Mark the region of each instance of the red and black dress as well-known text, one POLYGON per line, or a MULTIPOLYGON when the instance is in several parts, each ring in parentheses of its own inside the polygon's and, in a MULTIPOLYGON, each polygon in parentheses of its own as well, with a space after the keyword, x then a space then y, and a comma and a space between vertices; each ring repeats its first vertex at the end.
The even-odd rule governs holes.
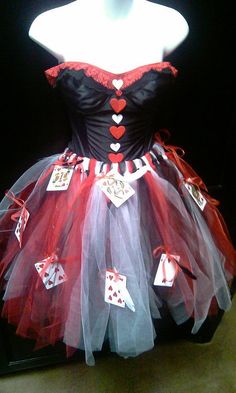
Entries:
MULTIPOLYGON (((87 364, 94 364, 93 352, 101 349, 105 339, 109 340, 111 350, 122 356, 135 356, 152 348, 156 336, 153 320, 160 318, 160 309, 164 303, 178 325, 192 317, 194 321, 192 333, 196 333, 208 315, 219 309, 230 309, 231 302, 228 283, 235 274, 235 253, 223 220, 216 206, 216 201, 210 197, 202 180, 184 160, 174 146, 166 145, 157 133, 162 100, 178 72, 169 62, 161 62, 140 67, 121 74, 114 74, 86 63, 76 62, 65 62, 46 71, 46 76, 51 85, 57 89, 65 104, 71 126, 72 138, 65 152, 42 159, 25 172, 7 193, 0 205, 0 235, 2 255, 0 262, 0 285, 4 292, 3 318, 16 325, 18 334, 36 340, 37 348, 63 340, 68 349, 77 348, 85 350, 87 364), (117 185, 122 188, 124 184, 132 187, 133 193, 117 208, 97 182, 112 172, 118 174, 125 180, 117 185), (126 276, 126 292, 132 300, 133 310, 126 295, 127 305, 122 307, 105 300, 107 273, 119 280, 121 276, 126 276), (62 175, 59 189, 47 188, 62 175), (169 263, 174 271, 172 278, 168 280, 169 263)), ((112 191, 110 186, 109 192, 121 193, 119 187, 112 191)))

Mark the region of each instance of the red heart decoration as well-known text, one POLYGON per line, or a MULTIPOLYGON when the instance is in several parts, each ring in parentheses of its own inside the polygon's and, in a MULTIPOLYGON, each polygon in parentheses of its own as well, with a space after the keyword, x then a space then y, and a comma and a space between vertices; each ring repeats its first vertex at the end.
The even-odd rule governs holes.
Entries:
POLYGON ((48 277, 49 275, 49 274, 45 272, 44 277, 48 277))
POLYGON ((109 286, 108 290, 112 291, 113 287, 112 289, 112 286, 109 286))
POLYGON ((111 126, 109 130, 113 137, 117 139, 120 139, 124 134, 126 130, 127 129, 123 126, 111 126))
POLYGON ((117 297, 117 293, 115 291, 113 294, 114 297, 117 297))
POLYGON ((108 299, 111 300, 112 300, 112 296, 110 295, 108 299))
POLYGON ((118 163, 122 161, 124 157, 125 156, 121 153, 116 154, 112 153, 111 152, 108 156, 109 160, 114 163, 118 163))
POLYGON ((59 268, 55 268, 54 272, 58 272, 59 270, 59 268))
POLYGON ((111 275, 109 275, 109 279, 112 280, 113 278, 113 276, 111 275))
POLYGON ((127 104, 125 99, 121 99, 113 98, 109 101, 112 108, 117 114, 123 110, 125 108, 126 104, 127 104))
POLYGON ((118 303, 122 303, 122 300, 120 299, 118 299, 118 303))
POLYGON ((64 279, 64 277, 63 276, 59 276, 59 279, 60 281, 64 279))
POLYGON ((53 283, 53 281, 49 280, 48 283, 50 285, 54 284, 53 283))
POLYGON ((42 264, 39 265, 40 268, 43 268, 44 266, 43 262, 42 264))

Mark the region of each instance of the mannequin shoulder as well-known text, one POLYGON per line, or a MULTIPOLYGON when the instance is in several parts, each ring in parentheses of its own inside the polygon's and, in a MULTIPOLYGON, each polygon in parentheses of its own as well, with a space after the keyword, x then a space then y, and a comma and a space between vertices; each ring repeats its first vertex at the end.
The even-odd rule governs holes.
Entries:
POLYGON ((47 50, 60 60, 61 57, 59 51, 59 44, 63 38, 63 29, 66 29, 65 22, 65 18, 68 5, 66 6, 61 6, 44 12, 36 17, 33 21, 31 25, 28 33, 30 38, 41 46, 47 50))
POLYGON ((189 32, 189 26, 186 20, 182 14, 178 11, 172 8, 160 5, 154 3, 150 3, 152 10, 153 25, 156 26, 157 34, 159 34, 161 29, 162 34, 161 34, 165 42, 165 55, 171 53, 177 46, 181 44, 187 36, 189 32), (156 22, 154 25, 154 20, 156 22))
POLYGON ((177 30, 183 34, 187 35, 189 31, 189 27, 187 22, 186 20, 180 12, 173 8, 153 3, 149 3, 149 12, 151 12, 152 16, 152 18, 159 22, 160 21, 162 21, 161 25, 164 26, 164 25, 168 28, 172 27, 173 34, 177 34, 177 30))

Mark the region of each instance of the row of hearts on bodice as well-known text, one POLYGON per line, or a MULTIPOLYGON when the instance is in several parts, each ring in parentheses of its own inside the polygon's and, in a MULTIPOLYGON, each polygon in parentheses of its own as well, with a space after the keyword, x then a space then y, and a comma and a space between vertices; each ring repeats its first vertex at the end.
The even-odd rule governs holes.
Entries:
MULTIPOLYGON (((115 112, 112 116, 112 120, 117 124, 119 124, 123 119, 123 115, 119 112, 122 112, 126 106, 126 100, 123 98, 117 99, 119 98, 111 98, 109 102, 111 107, 114 111, 115 112)), ((110 152, 108 155, 109 160, 114 163, 118 163, 122 161, 124 157, 122 153, 119 152, 121 146, 120 142, 110 143, 110 147, 113 152, 110 152)), ((125 133, 126 131, 126 127, 122 125, 115 126, 113 125, 108 129, 115 140, 119 140, 125 133)), ((121 96, 122 95, 122 91, 121 89, 123 85, 123 80, 121 79, 113 79, 111 84, 115 87, 117 96, 121 96)))

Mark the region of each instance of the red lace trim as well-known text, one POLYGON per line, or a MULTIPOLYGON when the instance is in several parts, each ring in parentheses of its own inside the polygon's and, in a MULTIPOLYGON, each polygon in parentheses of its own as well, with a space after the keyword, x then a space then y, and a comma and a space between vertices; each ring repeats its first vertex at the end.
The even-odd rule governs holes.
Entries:
POLYGON ((140 79, 144 73, 152 69, 157 71, 161 71, 167 68, 172 72, 173 76, 176 76, 178 72, 176 68, 172 66, 170 62, 159 62, 151 64, 141 66, 126 72, 120 73, 113 73, 91 64, 82 62, 65 62, 46 70, 45 74, 49 82, 53 86, 55 86, 57 77, 60 71, 64 69, 68 69, 79 70, 83 69, 86 75, 93 78, 94 80, 108 88, 114 88, 111 80, 118 79, 123 79, 123 84, 122 88, 126 88, 136 81, 140 79))

